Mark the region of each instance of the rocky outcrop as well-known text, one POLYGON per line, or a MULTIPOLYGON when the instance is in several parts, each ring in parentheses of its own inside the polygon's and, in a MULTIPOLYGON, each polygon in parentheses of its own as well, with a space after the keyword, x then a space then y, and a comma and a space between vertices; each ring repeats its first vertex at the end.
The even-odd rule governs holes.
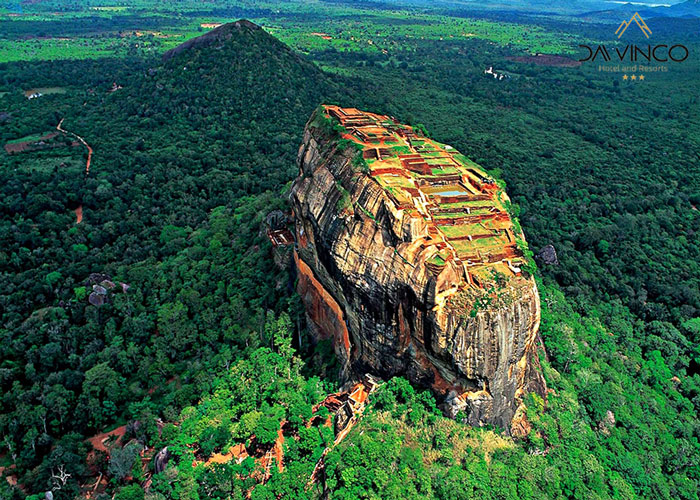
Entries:
POLYGON ((535 258, 543 265, 557 265, 559 263, 555 247, 550 244, 542 248, 537 254, 535 258))
MULTIPOLYGON (((400 375, 421 386, 430 387, 440 398, 445 411, 455 416, 462 412, 472 425, 491 423, 507 430, 526 392, 546 393, 536 353, 540 318, 540 303, 534 278, 524 276, 520 268, 522 258, 513 241, 502 254, 473 252, 469 243, 481 241, 478 235, 461 237, 453 222, 444 222, 442 211, 452 210, 457 198, 434 177, 408 176, 403 188, 391 189, 380 175, 407 175, 386 165, 398 163, 394 156, 419 143, 410 139, 416 131, 375 114, 371 127, 383 122, 398 142, 388 136, 375 146, 354 138, 363 134, 340 127, 322 107, 307 125, 298 157, 300 173, 292 188, 291 199, 296 225, 298 290, 306 306, 310 327, 317 338, 332 338, 346 380, 367 372, 386 377, 400 375), (428 196, 436 186, 442 186, 441 196, 428 196), (383 161, 363 162, 373 156, 383 161), (437 230, 439 224, 453 224, 445 228, 437 230)), ((483 194, 475 190, 472 198, 494 204, 480 223, 471 221, 476 210, 465 210, 465 229, 488 227, 493 237, 513 238, 512 226, 505 212, 498 212, 504 200, 486 174, 474 165, 470 171, 483 181, 483 194), (489 226, 491 220, 505 221, 496 230, 489 226)), ((402 156, 412 161, 415 155, 410 151, 402 156)), ((465 170, 458 187, 468 181, 465 170)))
POLYGON ((111 294, 119 292, 126 293, 130 286, 125 283, 119 283, 119 285, 112 281, 109 275, 102 273, 91 273, 85 283, 85 288, 92 290, 88 297, 88 301, 92 306, 100 307, 109 301, 111 294))

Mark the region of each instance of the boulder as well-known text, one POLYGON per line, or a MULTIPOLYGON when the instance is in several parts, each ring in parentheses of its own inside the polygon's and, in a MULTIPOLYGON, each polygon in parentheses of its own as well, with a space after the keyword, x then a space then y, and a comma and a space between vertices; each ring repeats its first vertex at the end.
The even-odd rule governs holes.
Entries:
POLYGON ((85 286, 87 287, 99 284, 104 281, 110 281, 111 277, 107 274, 101 273, 91 273, 88 277, 85 286))
POLYGON ((171 456, 167 446, 166 446, 157 453, 154 458, 154 470, 156 474, 164 471, 171 456))
POLYGON ((283 212, 279 210, 275 210, 267 214, 266 219, 266 224, 270 230, 280 230, 286 228, 287 218, 283 212))
POLYGON ((106 299, 105 295, 92 292, 88 297, 88 302, 92 305, 98 307, 104 305, 106 299))
POLYGON ((546 265, 558 265, 558 260, 556 250, 553 245, 549 244, 544 247, 536 254, 536 258, 539 263, 546 265))
POLYGON ((602 433, 606 435, 610 435, 610 429, 614 427, 616 423, 616 420, 614 414, 611 410, 607 410, 605 416, 598 424, 598 430, 602 433))

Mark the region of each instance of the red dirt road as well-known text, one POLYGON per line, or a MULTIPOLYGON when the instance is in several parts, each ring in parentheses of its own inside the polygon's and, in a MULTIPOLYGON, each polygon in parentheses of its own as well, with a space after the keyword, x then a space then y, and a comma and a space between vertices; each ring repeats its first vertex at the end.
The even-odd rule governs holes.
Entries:
POLYGON ((70 135, 74 137, 88 149, 88 155, 86 163, 85 174, 86 176, 89 175, 92 153, 93 155, 93 150, 83 138, 72 132, 66 130, 62 128, 62 124, 65 118, 62 118, 56 127, 58 131, 62 132, 62 133, 70 135))
MULTIPOLYGON (((70 135, 74 137, 82 144, 87 148, 88 152, 87 160, 86 161, 85 174, 86 178, 89 174, 93 150, 83 138, 72 132, 66 130, 62 128, 62 124, 65 118, 62 118, 56 127, 58 131, 64 134, 70 135)), ((83 217, 83 209, 82 204, 77 208, 75 210, 76 220, 76 224, 81 224, 83 217)))
POLYGON ((127 426, 123 425, 109 432, 100 433, 88 439, 88 440, 92 445, 95 450, 102 451, 108 454, 109 450, 107 446, 106 443, 110 438, 114 441, 118 440, 125 434, 127 426))

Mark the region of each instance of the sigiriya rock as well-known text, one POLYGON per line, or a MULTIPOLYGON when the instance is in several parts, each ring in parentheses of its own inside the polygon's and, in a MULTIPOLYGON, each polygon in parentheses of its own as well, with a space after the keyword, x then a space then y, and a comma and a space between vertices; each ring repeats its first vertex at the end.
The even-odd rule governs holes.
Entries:
POLYGON ((296 226, 298 289, 305 303, 310 326, 316 338, 332 338, 346 380, 367 372, 387 377, 399 375, 434 391, 446 412, 454 416, 462 412, 473 426, 489 423, 519 434, 523 396, 530 390, 543 395, 546 390, 538 359, 540 303, 535 279, 529 273, 522 230, 508 212, 510 202, 501 184, 452 147, 432 140, 418 127, 405 126, 390 117, 347 108, 323 105, 313 114, 306 127, 298 156, 299 174, 290 193, 296 226))

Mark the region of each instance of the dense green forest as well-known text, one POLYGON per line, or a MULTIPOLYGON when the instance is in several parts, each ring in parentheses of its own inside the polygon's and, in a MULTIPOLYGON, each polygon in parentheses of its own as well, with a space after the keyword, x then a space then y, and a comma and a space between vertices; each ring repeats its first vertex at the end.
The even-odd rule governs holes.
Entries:
MULTIPOLYGON (((85 148, 69 145, 18 154, 0 153, 0 336, 4 346, 0 363, 0 466, 21 488, 0 482, 0 498, 19 498, 53 489, 54 498, 75 498, 101 474, 108 479, 104 498, 144 498, 144 475, 131 445, 171 451, 167 467, 149 480, 147 498, 313 498, 533 498, 697 498, 700 481, 700 244, 700 190, 698 96, 688 90, 697 80, 697 58, 643 84, 622 83, 590 69, 537 66, 513 61, 519 51, 482 40, 405 40, 391 54, 320 49, 301 56, 261 30, 242 28, 220 43, 186 51, 165 61, 152 57, 4 64, 0 69, 0 137, 3 143, 62 127, 85 138, 94 151, 89 177, 84 175, 85 148), (515 442, 496 429, 474 429, 440 415, 432 396, 398 378, 385 383, 374 396, 364 419, 327 455, 325 479, 307 488, 306 481, 331 437, 327 428, 304 427, 314 405, 339 384, 327 344, 310 345, 286 252, 273 250, 264 232, 267 213, 287 209, 286 188, 296 174, 295 159, 305 121, 321 101, 391 114, 406 122, 423 123, 435 138, 451 144, 505 180, 532 249, 554 244, 560 263, 540 266, 544 373, 550 390, 546 400, 528 399, 529 437, 515 442), (253 461, 192 467, 254 434, 263 444, 273 441, 280 420, 288 421, 299 437, 285 441, 284 469, 259 486, 253 461), (85 438, 127 423, 127 436, 109 456, 90 453, 85 438), (68 91, 27 100, 19 89, 62 86, 68 91), (483 74, 490 65, 513 76, 497 82, 483 74), (89 299, 94 285, 106 287, 102 306, 89 299), (76 225, 77 207, 82 207, 83 221, 76 225)), ((697 48, 697 21, 675 35, 697 48)), ((604 37, 603 27, 565 28, 604 37)))

